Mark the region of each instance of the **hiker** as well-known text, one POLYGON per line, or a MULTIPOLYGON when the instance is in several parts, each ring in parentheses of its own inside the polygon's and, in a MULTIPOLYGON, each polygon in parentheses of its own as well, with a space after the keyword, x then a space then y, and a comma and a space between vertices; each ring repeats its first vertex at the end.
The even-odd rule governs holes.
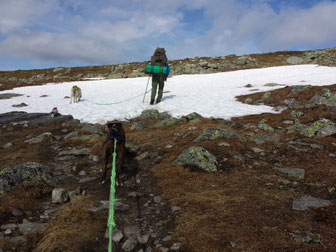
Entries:
POLYGON ((150 104, 153 105, 154 103, 155 98, 157 90, 158 85, 159 86, 158 95, 156 101, 157 104, 161 101, 163 93, 164 83, 169 75, 170 69, 168 63, 168 62, 164 48, 157 48, 154 53, 154 54, 151 58, 151 66, 157 66, 161 67, 159 73, 155 73, 155 71, 151 72, 152 78, 152 88, 150 104), (161 71, 163 68, 167 72, 165 73, 161 73, 165 71, 161 71))

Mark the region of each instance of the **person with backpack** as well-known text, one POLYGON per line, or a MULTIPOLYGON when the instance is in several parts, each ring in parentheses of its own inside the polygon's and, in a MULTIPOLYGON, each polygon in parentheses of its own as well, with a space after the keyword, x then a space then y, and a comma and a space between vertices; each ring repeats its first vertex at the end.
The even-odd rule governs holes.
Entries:
POLYGON ((151 58, 151 63, 150 65, 152 70, 150 74, 152 75, 152 88, 150 104, 153 105, 154 103, 155 98, 157 90, 157 88, 159 88, 156 103, 159 103, 161 100, 163 95, 164 81, 166 81, 168 76, 169 76, 170 69, 168 63, 168 62, 164 48, 157 48, 154 53, 154 54, 151 58), (157 72, 156 69, 160 69, 157 72))

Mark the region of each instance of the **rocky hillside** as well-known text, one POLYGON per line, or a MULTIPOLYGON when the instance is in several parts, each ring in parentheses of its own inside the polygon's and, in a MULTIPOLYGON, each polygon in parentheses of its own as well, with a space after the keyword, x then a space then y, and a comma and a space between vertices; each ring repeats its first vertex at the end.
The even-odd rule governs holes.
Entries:
MULTIPOLYGON (((113 251, 320 251, 334 251, 336 242, 336 144, 336 79, 334 85, 317 87, 306 85, 284 87, 277 83, 266 84, 280 86, 277 90, 236 97, 239 101, 255 105, 264 104, 275 107, 281 112, 277 114, 250 115, 229 120, 206 118, 194 113, 178 118, 153 110, 144 111, 139 117, 123 123, 127 138, 127 155, 122 177, 124 185, 117 190, 116 219, 117 226, 113 236, 113 251)), ((109 184, 100 185, 101 167, 101 145, 105 137, 99 125, 80 123, 69 115, 50 118, 47 114, 29 114, 22 112, 14 112, 0 115, 0 163, 0 251, 107 251, 106 227, 108 212, 109 184)), ((171 62, 174 74, 222 71, 287 64, 312 63, 335 66, 335 49, 306 52, 281 52, 270 54, 189 59, 171 62)), ((107 76, 120 73, 129 78, 130 69, 143 69, 144 63, 133 63, 116 66, 86 68, 74 68, 68 71, 68 77, 84 74, 78 78, 107 76)), ((56 73, 53 69, 1 73, 3 88, 8 88, 12 85, 29 85, 23 81, 39 74, 45 74, 44 79, 33 82, 37 84, 56 73)), ((58 69, 59 73, 64 74, 67 69, 58 69)), ((253 89, 253 85, 245 85, 245 89, 253 89)))
MULTIPOLYGON (((327 66, 336 66, 336 46, 330 49, 307 51, 289 51, 272 53, 244 55, 241 56, 231 55, 213 58, 205 57, 199 57, 190 59, 176 60, 169 61, 171 68, 171 76, 183 74, 202 74, 237 70, 241 69, 260 68, 274 66, 305 64, 317 64, 327 66)), ((35 85, 51 82, 78 81, 90 78, 105 78, 109 79, 122 78, 131 78, 145 76, 144 69, 149 62, 135 62, 131 63, 113 65, 67 68, 61 67, 48 69, 28 70, 21 70, 6 72, 0 72, 0 91, 15 88, 13 87, 35 85)))

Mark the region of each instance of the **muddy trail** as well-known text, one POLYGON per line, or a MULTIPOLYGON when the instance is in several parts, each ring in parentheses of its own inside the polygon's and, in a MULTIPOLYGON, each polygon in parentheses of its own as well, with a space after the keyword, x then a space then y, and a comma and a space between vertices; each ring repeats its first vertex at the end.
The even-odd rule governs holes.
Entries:
MULTIPOLYGON (((94 144, 77 142, 69 144, 62 141, 67 134, 81 128, 80 124, 75 125, 63 123, 51 125, 34 127, 26 127, 22 125, 5 126, 1 127, 1 146, 9 142, 13 143, 15 149, 20 150, 15 153, 4 151, 1 156, 2 169, 20 162, 38 161, 50 169, 59 179, 58 188, 62 188, 69 192, 74 192, 70 202, 50 204, 52 188, 44 185, 34 184, 20 186, 2 198, 0 208, 2 212, 1 225, 10 223, 23 223, 24 218, 34 222, 50 223, 48 229, 30 233, 24 241, 15 239, 12 237, 22 237, 17 227, 11 233, 7 235, 5 240, 0 240, 0 247, 5 251, 56 251, 106 251, 108 244, 107 234, 108 204, 110 192, 110 183, 101 184, 102 168, 101 161, 95 162, 89 159, 87 155, 63 155, 59 153, 65 150, 91 148, 94 144), (86 224, 74 224, 73 231, 68 231, 68 237, 63 237, 64 225, 71 229, 71 221, 62 218, 62 212, 71 211, 74 218, 76 210, 80 212, 83 208, 90 212, 89 216, 83 216, 79 213, 77 222, 85 222, 85 218, 92 220, 100 227, 93 233, 90 229, 91 222, 84 230, 81 226, 86 224), (46 132, 51 132, 53 137, 32 146, 23 141, 28 137, 36 136, 46 132), (48 230, 52 230, 51 235, 59 238, 53 248, 53 242, 48 241, 48 230), (12 208, 22 209, 23 214, 19 216, 12 216, 12 208), (89 232, 91 236, 80 242, 81 231, 89 232), (47 241, 38 247, 37 242, 42 236, 47 241), (80 210, 76 209, 75 200, 81 201, 80 210), (41 218, 46 212, 50 213, 45 219, 41 218), (14 135, 13 132, 20 132, 14 135), (23 200, 21 195, 25 195, 23 200)), ((151 162, 147 160, 137 160, 135 152, 127 150, 121 180, 124 186, 119 186, 116 191, 117 202, 115 208, 115 216, 117 239, 113 244, 113 251, 122 251, 120 240, 132 237, 146 240, 141 243, 132 245, 133 249, 145 249, 149 247, 155 247, 154 240, 148 241, 151 236, 162 239, 171 235, 174 229, 174 220, 171 213, 169 204, 162 199, 159 187, 151 171, 151 162)), ((96 144, 101 145, 103 138, 102 135, 96 144)))

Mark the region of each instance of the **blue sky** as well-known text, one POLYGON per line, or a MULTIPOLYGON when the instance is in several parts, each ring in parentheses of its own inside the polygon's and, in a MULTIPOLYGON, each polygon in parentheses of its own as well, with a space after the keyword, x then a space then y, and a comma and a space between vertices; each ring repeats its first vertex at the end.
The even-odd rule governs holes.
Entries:
POLYGON ((149 60, 156 47, 165 47, 169 59, 179 59, 198 56, 222 56, 233 54, 237 55, 286 50, 309 50, 336 46, 336 17, 336 1, 298 0, 294 1, 280 0, 173 0, 165 1, 145 0, 0 0, 0 70, 47 68, 61 66, 66 67, 111 64, 149 60))

